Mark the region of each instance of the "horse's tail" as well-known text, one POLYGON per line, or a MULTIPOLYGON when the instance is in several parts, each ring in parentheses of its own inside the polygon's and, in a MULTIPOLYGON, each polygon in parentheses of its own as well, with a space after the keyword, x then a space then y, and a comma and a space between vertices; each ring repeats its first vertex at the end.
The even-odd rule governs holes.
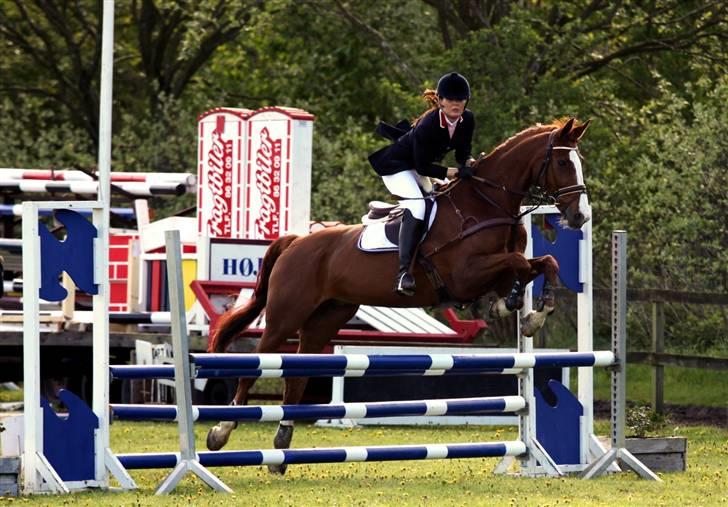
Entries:
POLYGON ((274 241, 266 251, 260 271, 258 275, 255 288, 252 296, 246 304, 223 314, 218 321, 216 329, 208 347, 208 352, 224 352, 230 343, 258 317, 266 306, 268 287, 270 275, 276 261, 282 253, 298 236, 294 235, 287 235, 274 241))

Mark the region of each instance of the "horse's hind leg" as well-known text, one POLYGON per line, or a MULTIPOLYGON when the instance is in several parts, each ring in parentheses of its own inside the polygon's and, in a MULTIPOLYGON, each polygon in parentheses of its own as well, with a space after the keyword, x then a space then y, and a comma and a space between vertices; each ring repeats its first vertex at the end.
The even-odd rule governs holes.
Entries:
POLYGON ((534 302, 534 308, 521 321, 521 331, 524 336, 533 336, 536 332, 542 328, 548 315, 554 311, 555 303, 553 288, 557 283, 557 278, 559 267, 557 261, 550 255, 535 258, 528 260, 531 267, 531 275, 532 279, 543 273, 544 275, 544 283, 542 292, 534 302))
MULTIPOLYGON (((221 449, 228 441, 231 433, 238 425, 238 421, 220 421, 217 425, 213 426, 208 432, 206 440, 206 445, 208 449, 213 451, 221 449)), ((230 403, 231 406, 234 406, 247 404, 247 394, 255 382, 257 378, 240 378, 238 384, 235 396, 230 403)))
MULTIPOLYGON (((267 320, 267 324, 262 336, 255 349, 255 353, 275 353, 287 338, 295 336, 300 323, 304 321, 309 314, 304 313, 305 309, 302 305, 297 308, 297 312, 291 311, 287 313, 285 319, 281 318, 267 320)), ((232 432, 239 424, 235 421, 221 421, 208 431, 206 443, 209 450, 219 450, 227 443, 232 432)), ((257 378, 240 378, 237 390, 231 405, 239 405, 247 403, 247 399, 250 388, 255 384, 257 378)))
MULTIPOLYGON (((327 301, 320 306, 305 323, 299 334, 299 344, 298 353, 320 353, 323 349, 336 335, 341 327, 355 315, 359 305, 344 304, 333 301, 327 301)), ((285 385, 283 399, 284 404, 297 404, 301 401, 309 378, 295 377, 285 378, 285 385)), ((274 440, 274 448, 279 449, 286 449, 290 447, 294 428, 293 421, 280 421, 274 440)), ((284 474, 287 468, 285 464, 269 465, 268 468, 271 473, 284 474)))

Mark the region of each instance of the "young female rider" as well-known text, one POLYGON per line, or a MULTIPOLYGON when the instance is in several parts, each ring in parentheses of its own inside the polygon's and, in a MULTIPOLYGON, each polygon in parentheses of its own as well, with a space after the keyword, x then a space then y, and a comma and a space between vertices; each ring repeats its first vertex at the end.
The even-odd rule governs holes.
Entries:
POLYGON ((401 123, 394 127, 382 122, 376 132, 395 142, 369 156, 369 161, 376 172, 382 176, 385 185, 392 194, 402 199, 398 202, 404 210, 399 236, 399 270, 395 282, 395 291, 406 296, 413 295, 416 287, 414 278, 410 272, 414 251, 420 239, 424 223, 425 205, 420 184, 420 175, 440 179, 472 176, 471 144, 474 127, 474 118, 472 112, 466 109, 470 96, 469 82, 461 75, 453 72, 442 76, 438 82, 436 91, 426 90, 423 96, 431 107, 410 125, 401 123), (455 158, 460 168, 437 165, 450 150, 455 150, 455 158))

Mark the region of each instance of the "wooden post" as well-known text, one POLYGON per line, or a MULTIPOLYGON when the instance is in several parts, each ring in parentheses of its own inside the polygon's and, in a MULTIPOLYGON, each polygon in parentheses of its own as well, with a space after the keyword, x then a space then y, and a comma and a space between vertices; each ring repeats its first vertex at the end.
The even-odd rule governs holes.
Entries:
POLYGON ((128 248, 128 272, 127 295, 126 299, 127 307, 127 311, 131 312, 140 311, 139 296, 140 291, 139 280, 139 275, 141 268, 141 243, 139 239, 130 241, 128 248))
MULTIPOLYGON (((653 301, 652 306, 652 351, 655 356, 664 352, 664 301, 653 301)), ((664 411, 664 366, 660 364, 653 364, 653 371, 652 402, 652 408, 655 413, 662 414, 664 411)))
POLYGON ((69 275, 64 271, 62 274, 62 285, 68 292, 68 296, 61 303, 62 316, 67 322, 73 320, 75 309, 75 294, 76 288, 75 284, 69 275))

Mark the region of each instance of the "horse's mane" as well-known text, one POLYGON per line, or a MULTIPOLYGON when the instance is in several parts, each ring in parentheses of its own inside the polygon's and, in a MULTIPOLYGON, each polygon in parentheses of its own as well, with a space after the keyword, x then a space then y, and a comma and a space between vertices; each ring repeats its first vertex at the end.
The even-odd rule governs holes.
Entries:
POLYGON ((523 140, 543 132, 548 132, 564 126, 567 122, 569 118, 564 118, 562 119, 557 119, 548 124, 542 124, 538 123, 515 134, 493 149, 485 158, 489 158, 496 155, 509 150, 513 147, 517 145, 523 140))

